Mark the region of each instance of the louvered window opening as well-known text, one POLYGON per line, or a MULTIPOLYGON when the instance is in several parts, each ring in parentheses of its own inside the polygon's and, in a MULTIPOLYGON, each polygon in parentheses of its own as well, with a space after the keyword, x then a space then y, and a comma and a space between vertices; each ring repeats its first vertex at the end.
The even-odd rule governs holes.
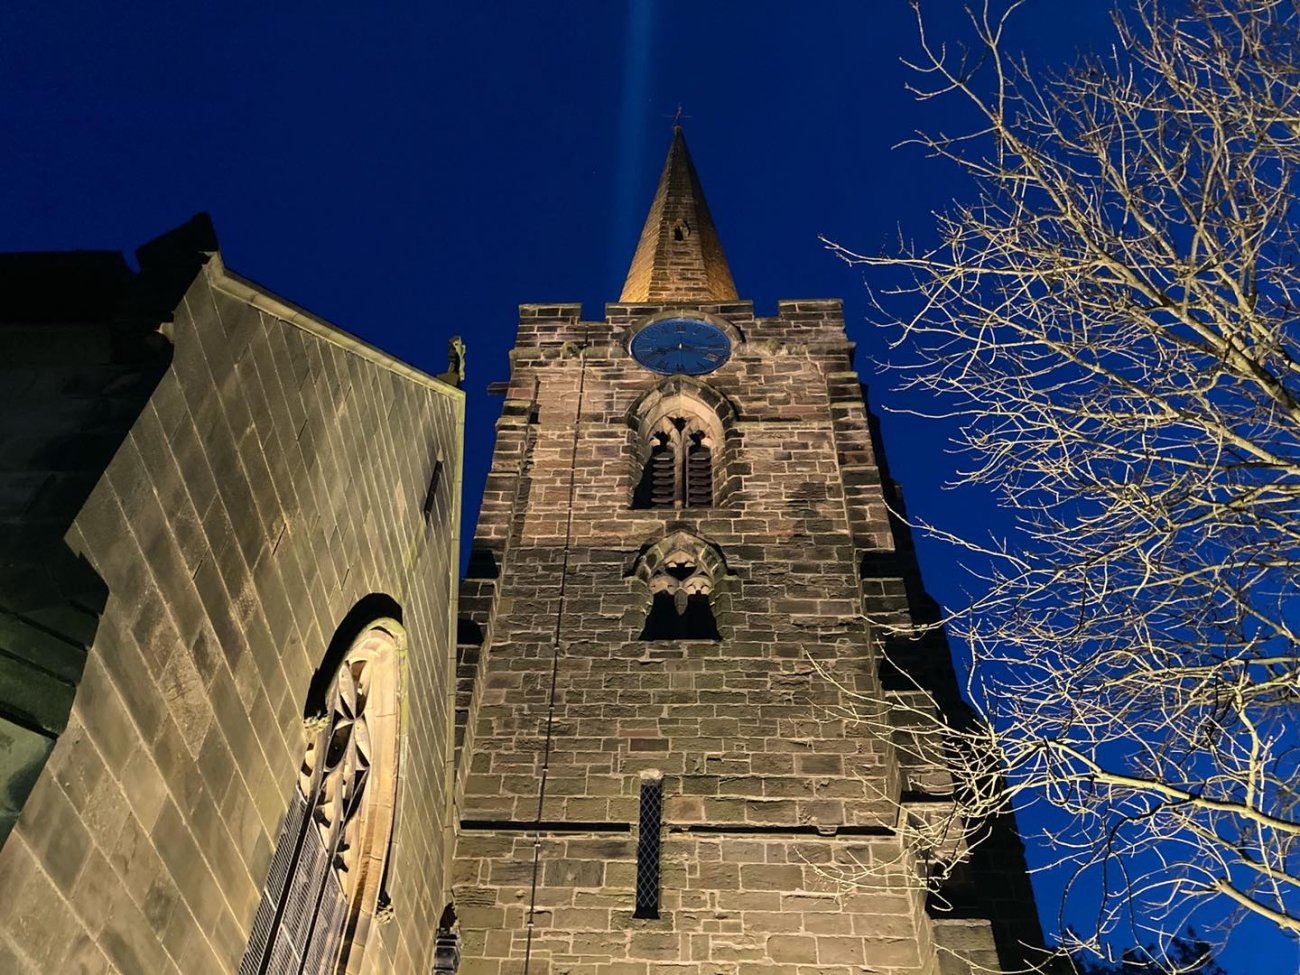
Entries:
POLYGON ((704 432, 692 429, 689 420, 678 417, 666 421, 665 428, 652 435, 650 452, 634 501, 635 508, 672 508, 709 507, 713 505, 713 454, 704 432))
POLYGON ((636 894, 636 907, 633 917, 641 919, 655 919, 659 918, 661 832, 662 818, 662 780, 642 781, 640 796, 640 817, 637 850, 636 894))

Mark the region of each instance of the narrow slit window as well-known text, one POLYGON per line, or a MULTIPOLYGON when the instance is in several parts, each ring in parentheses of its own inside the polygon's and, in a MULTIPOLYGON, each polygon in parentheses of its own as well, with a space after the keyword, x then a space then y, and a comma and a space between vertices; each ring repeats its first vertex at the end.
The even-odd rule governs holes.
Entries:
POLYGON ((661 830, 662 820, 662 779, 643 780, 640 791, 639 830, 637 849, 636 898, 635 918, 646 919, 659 919, 661 830))
POLYGON ((646 507, 672 507, 675 499, 675 452, 664 433, 655 438, 646 470, 646 507))
POLYGON ((697 432, 691 436, 687 449, 685 471, 685 503, 687 507, 707 507, 712 504, 713 496, 712 474, 713 464, 711 448, 704 442, 704 434, 697 432))
POLYGON ((432 519, 442 478, 444 464, 441 458, 435 461, 422 508, 422 512, 427 523, 432 519))

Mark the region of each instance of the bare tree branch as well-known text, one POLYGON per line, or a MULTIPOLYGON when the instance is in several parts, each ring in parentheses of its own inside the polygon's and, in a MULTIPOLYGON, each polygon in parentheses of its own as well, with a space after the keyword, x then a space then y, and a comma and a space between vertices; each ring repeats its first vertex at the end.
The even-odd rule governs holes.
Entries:
MULTIPOLYGON (((974 663, 967 690, 983 721, 955 728, 921 686, 891 695, 889 713, 861 700, 854 716, 890 738, 909 767, 932 769, 929 814, 903 803, 899 817, 936 890, 982 838, 983 823, 1019 802, 1046 802, 1058 812, 1044 838, 1051 868, 1072 871, 1070 918, 1091 898, 1092 931, 1070 930, 1065 947, 1098 950, 1116 934, 1170 945, 1196 912, 1246 911, 1300 934, 1300 353, 1300 5, 1294 0, 1135 0, 1112 52, 1045 79, 1004 49, 1007 18, 1019 3, 973 9, 971 49, 935 41, 917 10, 916 96, 963 98, 980 118, 972 132, 953 136, 918 133, 908 142, 966 172, 974 194, 936 217, 936 243, 872 256, 826 242, 844 260, 871 268, 870 295, 899 389, 938 402, 933 413, 957 421, 963 466, 954 481, 991 489, 1015 521, 1011 536, 991 543, 923 523, 918 529, 959 547, 975 567, 976 598, 942 622, 968 645, 974 663)), ((901 638, 918 636, 896 620, 881 620, 901 638)))

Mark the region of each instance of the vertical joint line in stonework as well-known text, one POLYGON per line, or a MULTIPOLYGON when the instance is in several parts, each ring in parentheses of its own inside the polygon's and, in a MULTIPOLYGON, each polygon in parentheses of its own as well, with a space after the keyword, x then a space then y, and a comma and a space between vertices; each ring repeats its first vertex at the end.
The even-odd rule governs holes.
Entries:
POLYGON ((543 820, 544 803, 549 769, 549 762, 558 676, 558 665, 565 608, 576 491, 576 477, 577 457, 580 440, 580 426, 585 388, 585 351, 588 345, 589 330, 584 329, 582 346, 579 352, 579 381, 575 408, 574 431, 571 449, 571 466, 567 501, 566 524, 552 653, 552 666, 541 767, 539 778, 535 836, 523 974, 528 975, 530 970, 532 937, 534 926, 536 895, 540 864, 541 840, 540 824, 543 820))

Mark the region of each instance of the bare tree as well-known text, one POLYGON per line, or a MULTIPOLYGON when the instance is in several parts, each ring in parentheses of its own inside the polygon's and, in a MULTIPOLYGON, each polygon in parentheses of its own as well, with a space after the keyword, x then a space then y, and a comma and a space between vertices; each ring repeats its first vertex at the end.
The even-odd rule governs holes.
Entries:
POLYGON ((1078 968, 1078 975, 1162 975, 1171 968, 1177 971, 1197 975, 1228 975, 1225 969, 1214 959, 1210 945, 1198 937, 1194 929, 1190 929, 1161 950, 1154 948, 1131 948, 1116 960, 1109 962, 1084 961, 1078 968), (1163 956, 1161 961, 1152 960, 1151 956, 1158 953, 1163 956))
POLYGON ((941 709, 921 695, 901 696, 915 761, 953 768, 951 813, 940 823, 917 823, 915 844, 968 849, 985 817, 1031 799, 1056 806, 1049 866, 1073 871, 1068 896, 1091 898, 1096 922, 1067 947, 1095 947, 1122 926, 1134 939, 1172 939, 1193 915, 1246 911, 1300 935, 1300 507, 1300 6, 1293 0, 1140 0, 1118 22, 1116 49, 1061 76, 1045 78, 1004 50, 1006 19, 1022 0, 971 12, 979 43, 962 50, 933 41, 918 7, 920 98, 962 97, 980 119, 975 131, 955 137, 920 135, 915 142, 973 177, 973 200, 938 216, 937 243, 871 257, 831 244, 846 261, 869 266, 878 323, 890 332, 889 364, 904 389, 931 396, 958 425, 967 465, 955 480, 991 490, 1015 520, 1007 538, 985 541, 929 525, 920 526, 964 547, 980 578, 973 601, 945 621, 969 646, 974 668, 966 691, 985 723, 957 730, 931 716, 941 709))

